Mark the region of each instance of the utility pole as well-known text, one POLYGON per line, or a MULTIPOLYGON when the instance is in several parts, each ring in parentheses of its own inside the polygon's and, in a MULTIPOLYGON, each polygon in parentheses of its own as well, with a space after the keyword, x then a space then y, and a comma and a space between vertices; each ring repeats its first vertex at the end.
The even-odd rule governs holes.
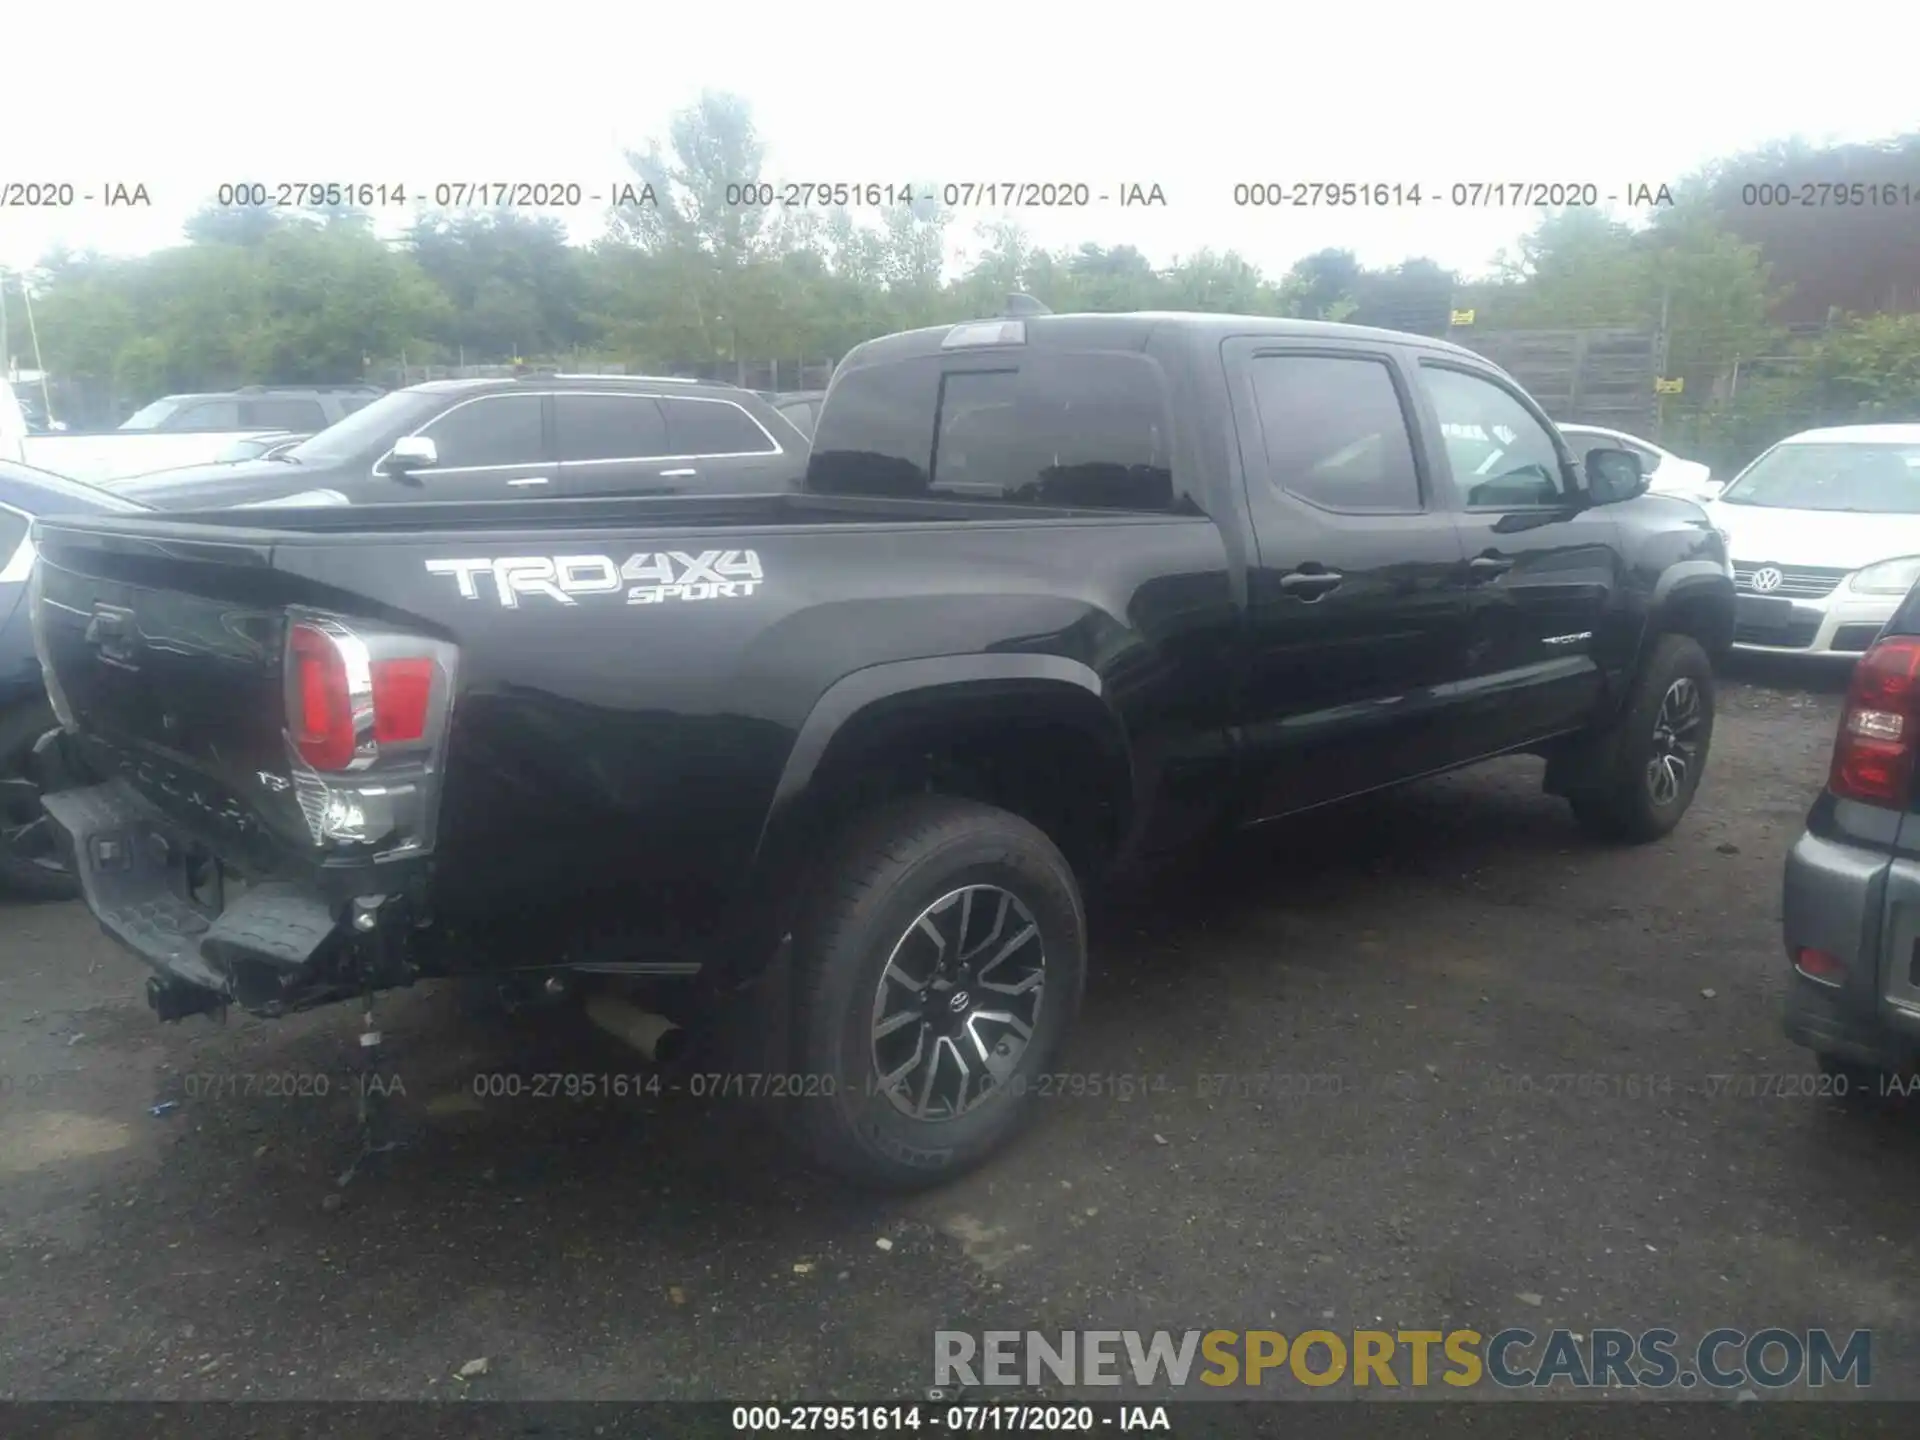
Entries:
MULTIPOLYGON (((1658 327, 1655 339, 1656 365, 1656 380, 1668 379, 1667 371, 1670 357, 1670 344, 1669 321, 1672 284, 1670 278, 1663 286, 1658 327)), ((1664 391, 1657 389, 1654 440, 1664 441, 1664 414, 1666 399, 1664 391)))
POLYGON ((6 284, 8 272, 5 267, 0 267, 0 380, 10 379, 11 373, 11 354, 9 345, 6 294, 6 284))

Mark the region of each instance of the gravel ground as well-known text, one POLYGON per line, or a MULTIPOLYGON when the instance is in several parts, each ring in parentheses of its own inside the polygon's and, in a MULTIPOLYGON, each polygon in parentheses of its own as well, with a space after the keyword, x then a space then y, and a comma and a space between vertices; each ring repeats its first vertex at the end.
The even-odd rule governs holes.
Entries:
POLYGON ((1709 1077, 1805 1074, 1810 1060, 1780 1037, 1779 868, 1825 767, 1839 702, 1833 685, 1748 669, 1727 682, 1709 778, 1687 822, 1666 843, 1625 851, 1589 846, 1525 761, 1506 762, 1260 834, 1097 917, 1094 980, 1067 1064, 1080 1076, 1137 1076, 1132 1096, 1059 1094, 1019 1146, 951 1188, 903 1200, 854 1195, 798 1170, 751 1106, 728 1102, 476 1098, 474 1075, 633 1068, 612 1044, 543 1022, 533 1045, 432 987, 381 1002, 396 1133, 407 1143, 340 1185, 356 1147, 350 1076, 358 1017, 340 1008, 280 1022, 154 1022, 141 999, 141 974, 75 905, 0 907, 0 1387, 5 1398, 514 1399, 882 1398, 925 1390, 936 1328, 1550 1328, 1872 1327, 1878 1396, 1920 1394, 1912 1317, 1920 1280, 1908 1192, 1920 1184, 1920 1155, 1907 1116, 1860 1117, 1819 1099, 1761 1098, 1709 1077), (303 1076, 325 1096, 272 1094, 275 1076, 303 1076))

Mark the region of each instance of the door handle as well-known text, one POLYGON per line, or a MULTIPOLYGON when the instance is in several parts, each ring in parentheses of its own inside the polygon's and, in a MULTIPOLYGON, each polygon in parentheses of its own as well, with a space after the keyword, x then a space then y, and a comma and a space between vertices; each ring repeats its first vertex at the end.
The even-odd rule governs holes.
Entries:
POLYGON ((511 487, 525 487, 547 485, 551 477, 543 476, 532 476, 513 479, 506 483, 511 487))
POLYGON ((1344 577, 1338 573, 1326 571, 1295 571, 1282 576, 1278 583, 1281 590, 1287 594, 1308 602, 1316 600, 1335 589, 1342 583, 1344 577))
POLYGON ((1476 557, 1469 562, 1468 568, 1472 579, 1478 583, 1495 579, 1511 570, 1515 563, 1513 559, 1502 556, 1489 554, 1476 557))
POLYGON ((690 477, 696 475, 697 471, 692 468, 683 468, 659 471, 660 478, 673 478, 690 477))

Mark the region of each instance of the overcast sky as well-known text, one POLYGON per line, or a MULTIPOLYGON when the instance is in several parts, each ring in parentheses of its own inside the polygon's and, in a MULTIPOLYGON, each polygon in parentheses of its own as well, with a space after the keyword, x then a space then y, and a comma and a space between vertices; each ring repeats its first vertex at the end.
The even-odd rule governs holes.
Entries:
MULTIPOLYGON (((1920 12, 1911 4, 1826 3, 1777 22, 1718 6, 1626 1, 1572 10, 1531 4, 1359 5, 969 3, 935 9, 840 0, 813 3, 465 5, 335 3, 300 12, 204 1, 136 10, 19 6, 7 21, 0 181, 57 181, 97 194, 111 182, 146 185, 152 208, 0 209, 0 265, 27 266, 55 243, 125 254, 177 242, 181 221, 226 180, 401 182, 415 194, 442 182, 560 180, 597 192, 626 175, 620 159, 708 87, 746 96, 769 147, 767 179, 1086 182, 1096 195, 1132 182, 1163 187, 1166 208, 1024 211, 1019 217, 1041 244, 1134 243, 1159 263, 1202 247, 1235 249, 1276 274, 1304 253, 1337 244, 1378 265, 1421 254, 1474 273, 1529 226, 1533 211, 1453 208, 1444 198, 1455 181, 1592 181, 1604 197, 1673 180, 1702 160, 1791 134, 1833 140, 1878 139, 1920 124, 1915 58, 1920 12), (1422 207, 1366 211, 1236 208, 1236 182, 1376 181, 1423 185, 1422 207)), ((566 216, 581 239, 598 230, 599 206, 566 216)), ((971 212, 954 229, 963 244, 985 212, 971 212)))

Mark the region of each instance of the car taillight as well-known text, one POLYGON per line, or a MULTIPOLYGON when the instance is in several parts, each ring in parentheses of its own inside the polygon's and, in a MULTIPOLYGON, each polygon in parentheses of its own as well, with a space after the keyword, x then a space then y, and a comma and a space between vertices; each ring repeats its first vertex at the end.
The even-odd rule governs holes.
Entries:
POLYGON ((1833 755, 1828 787, 1835 795, 1875 806, 1901 808, 1908 803, 1914 774, 1916 745, 1920 740, 1920 637, 1896 637, 1879 641, 1856 663, 1833 755))
POLYGON ((371 665, 371 685, 375 741, 380 744, 420 741, 426 733, 435 667, 432 659, 408 657, 373 661, 371 665))
POLYGON ((301 758, 318 770, 345 770, 355 757, 356 745, 351 682, 344 653, 331 636, 314 625, 299 622, 292 627, 289 639, 289 659, 294 684, 289 717, 294 744, 301 758))
POLYGON ((382 639, 373 649, 360 635, 338 622, 301 620, 291 625, 288 640, 289 732, 299 757, 317 771, 334 772, 364 768, 379 756, 381 746, 410 744, 426 738, 431 724, 437 663, 431 656, 376 653, 393 646, 393 639, 382 639))
POLYGON ((1844 961, 1833 955, 1813 948, 1800 948, 1795 952, 1794 961, 1795 968, 1803 975, 1829 985, 1839 985, 1844 979, 1847 968, 1844 961))
POLYGON ((453 645, 369 621, 298 611, 291 618, 286 641, 285 688, 286 736, 292 787, 317 846, 377 846, 376 859, 430 851, 435 834, 440 767, 448 737, 458 653, 453 645))

